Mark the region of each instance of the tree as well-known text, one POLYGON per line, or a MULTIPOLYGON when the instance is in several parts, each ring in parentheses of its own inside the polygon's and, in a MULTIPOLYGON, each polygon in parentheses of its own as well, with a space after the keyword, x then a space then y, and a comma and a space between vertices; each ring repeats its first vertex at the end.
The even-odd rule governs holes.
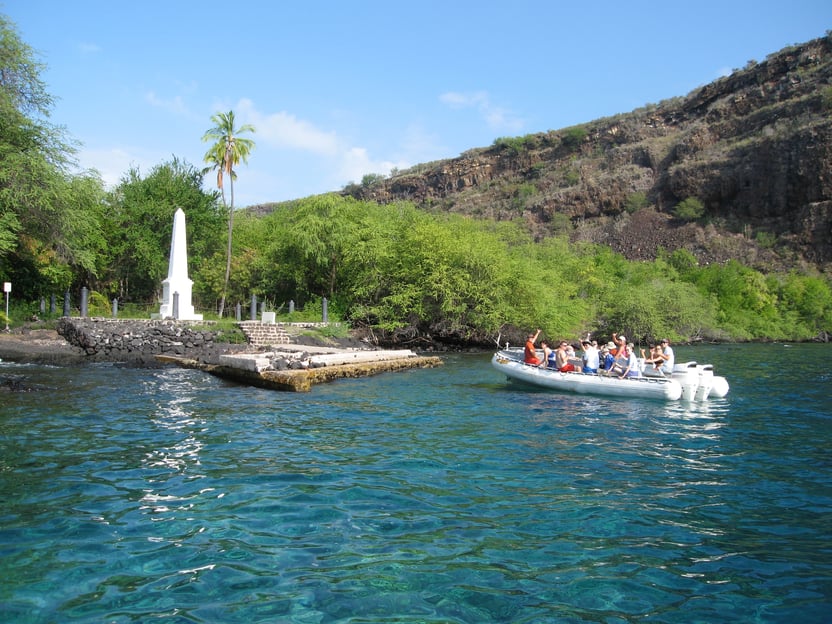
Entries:
MULTIPOLYGON (((104 221, 107 230, 109 259, 106 280, 99 287, 122 300, 137 302, 149 302, 155 300, 168 267, 172 221, 177 208, 183 208, 187 218, 187 241, 189 258, 207 259, 221 249, 225 215, 218 208, 216 192, 207 193, 203 190, 201 170, 173 156, 171 161, 156 166, 144 177, 137 167, 131 168, 110 195, 109 208, 104 221)), ((207 295, 205 288, 195 280, 194 291, 207 295)))
POLYGON ((234 180, 237 176, 233 168, 241 162, 247 163, 249 156, 255 145, 252 139, 238 136, 243 133, 256 131, 253 125, 247 124, 237 127, 234 112, 230 110, 226 113, 217 113, 210 118, 215 125, 202 136, 202 142, 214 142, 205 155, 204 160, 210 165, 207 171, 217 170, 217 186, 222 192, 223 204, 228 213, 227 251, 226 258, 226 270, 219 309, 219 316, 223 315, 231 267, 232 243, 234 208, 234 180), (224 178, 227 174, 229 179, 230 197, 230 204, 225 204, 224 178))
POLYGON ((0 260, 4 260, 2 267, 3 278, 15 281, 23 297, 33 298, 50 290, 68 288, 74 281, 87 280, 98 272, 104 241, 98 224, 102 209, 103 186, 97 174, 89 172, 73 176, 68 171, 73 162, 75 150, 65 137, 64 130, 47 122, 53 100, 39 76, 45 67, 36 60, 34 51, 19 39, 12 23, 0 14, 0 260))

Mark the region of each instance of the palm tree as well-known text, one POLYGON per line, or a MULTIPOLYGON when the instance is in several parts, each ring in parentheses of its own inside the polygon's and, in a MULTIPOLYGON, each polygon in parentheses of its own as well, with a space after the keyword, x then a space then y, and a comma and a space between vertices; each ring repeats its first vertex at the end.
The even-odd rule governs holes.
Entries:
POLYGON ((203 134, 202 141, 213 143, 204 156, 204 161, 210 165, 204 172, 217 170, 217 187, 221 190, 223 203, 228 212, 227 259, 224 283, 219 310, 219 317, 223 316, 231 266, 232 242, 234 207, 234 181, 237 175, 233 168, 241 162, 247 163, 249 155, 255 146, 254 140, 237 135, 248 132, 257 132, 252 124, 245 124, 239 127, 235 126, 235 115, 232 110, 225 113, 216 113, 210 119, 215 125, 203 134), (228 175, 230 182, 230 205, 226 204, 226 199, 224 185, 224 175, 228 175))

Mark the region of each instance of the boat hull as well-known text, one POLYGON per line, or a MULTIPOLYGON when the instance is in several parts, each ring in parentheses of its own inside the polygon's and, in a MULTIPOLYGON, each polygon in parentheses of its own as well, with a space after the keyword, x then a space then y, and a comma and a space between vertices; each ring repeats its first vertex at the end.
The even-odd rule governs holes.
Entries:
POLYGON ((682 387, 676 380, 665 378, 625 378, 576 372, 562 373, 556 370, 526 364, 509 352, 499 351, 492 358, 492 366, 511 379, 540 387, 558 391, 626 398, 647 398, 663 400, 678 400, 682 395, 682 387))

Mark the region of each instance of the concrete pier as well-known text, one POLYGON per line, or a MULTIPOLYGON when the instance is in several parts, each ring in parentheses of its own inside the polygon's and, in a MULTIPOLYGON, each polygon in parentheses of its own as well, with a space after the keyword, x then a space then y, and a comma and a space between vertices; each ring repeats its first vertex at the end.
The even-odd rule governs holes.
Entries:
POLYGON ((210 364, 187 358, 163 355, 156 356, 158 360, 176 364, 183 367, 199 369, 222 378, 254 386, 277 390, 299 392, 309 392, 315 384, 330 382, 337 379, 366 377, 382 373, 417 368, 434 368, 442 365, 442 359, 434 356, 419 356, 410 350, 348 350, 324 347, 313 347, 297 345, 285 345, 278 350, 259 353, 246 353, 220 356, 218 364, 210 364), (272 367, 275 358, 283 355, 296 356, 302 353, 309 356, 303 363, 304 367, 277 370, 272 367))

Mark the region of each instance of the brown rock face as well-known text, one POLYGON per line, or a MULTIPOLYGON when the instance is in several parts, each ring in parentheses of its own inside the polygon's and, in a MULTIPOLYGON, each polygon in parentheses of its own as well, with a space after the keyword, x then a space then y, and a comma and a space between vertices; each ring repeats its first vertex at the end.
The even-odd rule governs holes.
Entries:
POLYGON ((496 219, 524 218, 538 238, 568 231, 573 239, 605 242, 629 258, 653 258, 659 249, 688 249, 704 262, 720 262, 733 257, 764 270, 808 263, 828 270, 832 264, 832 36, 785 49, 685 96, 572 128, 495 141, 491 147, 471 150, 454 159, 420 165, 364 186, 351 184, 343 193, 382 203, 406 200, 430 210, 447 210, 496 219), (705 213, 693 222, 673 218, 676 205, 688 198, 698 199, 705 213))

